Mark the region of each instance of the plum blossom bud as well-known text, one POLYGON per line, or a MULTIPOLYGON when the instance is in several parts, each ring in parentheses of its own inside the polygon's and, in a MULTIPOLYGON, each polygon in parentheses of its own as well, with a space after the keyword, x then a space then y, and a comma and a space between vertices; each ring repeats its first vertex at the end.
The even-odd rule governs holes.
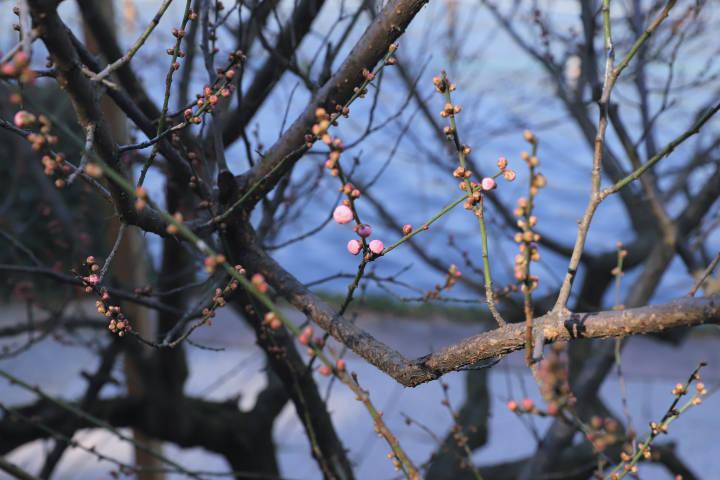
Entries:
POLYGON ((352 254, 352 255, 356 255, 362 250, 362 246, 360 242, 358 240, 354 239, 348 242, 347 247, 348 252, 352 254))
POLYGON ((410 224, 405 224, 404 226, 403 224, 402 231, 403 235, 409 235, 412 231, 412 225, 410 224))
POLYGON ((494 179, 490 177, 486 177, 482 179, 481 183, 482 189, 488 191, 492 190, 496 187, 496 183, 494 179))
POLYGON ((326 376, 330 376, 332 372, 331 368, 330 367, 326 365, 322 365, 318 370, 321 375, 326 376))
POLYGON ((382 241, 375 239, 377 240, 372 240, 369 245, 371 252, 377 255, 381 254, 384 249, 384 245, 382 241))
POLYGON ((353 215, 352 211, 348 206, 344 205, 340 205, 333 211, 333 217, 335 221, 339 224, 344 224, 348 223, 353 220, 353 215))
POLYGON ((358 235, 364 238, 365 238, 369 237, 372 233, 372 227, 368 224, 362 224, 357 227, 357 231, 358 235))
POLYGON ((336 367, 338 371, 345 371, 346 367, 346 362, 344 359, 340 358, 336 360, 336 367))
POLYGON ((519 407, 517 402, 514 400, 509 400, 507 403, 507 408, 512 412, 513 412, 517 411, 519 407))
POLYGON ((506 180, 510 182, 514 181, 516 177, 516 175, 515 171, 511 170, 506 170, 504 171, 503 172, 503 176, 505 179, 506 180))
POLYGON ((505 170, 506 166, 507 168, 508 163, 507 159, 503 156, 500 156, 497 161, 497 165, 500 170, 505 170))
POLYGON ((37 121, 37 117, 33 114, 25 110, 20 110, 14 115, 13 120, 16 127, 22 128, 27 127, 33 124, 37 121))

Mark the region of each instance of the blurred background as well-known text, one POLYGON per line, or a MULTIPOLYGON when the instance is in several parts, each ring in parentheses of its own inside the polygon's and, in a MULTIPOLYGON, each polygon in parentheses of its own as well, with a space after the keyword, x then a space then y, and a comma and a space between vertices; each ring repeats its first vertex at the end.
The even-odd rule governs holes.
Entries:
MULTIPOLYGON (((472 161, 479 174, 495 174, 497 158, 505 156, 519 177, 514 183, 499 180, 487 213, 494 281, 500 287, 514 284, 515 228, 512 212, 518 198, 527 195, 528 172, 520 153, 530 148, 521 135, 528 128, 539 138, 540 169, 548 182, 536 199, 541 259, 533 268, 540 281, 535 294, 537 310, 549 310, 567 269, 567 260, 588 198, 594 129, 597 119, 592 76, 602 75, 604 58, 597 2, 434 0, 424 7, 399 41, 398 65, 385 69, 334 132, 347 145, 342 159, 363 194, 356 204, 362 218, 387 245, 401 237, 402 224, 419 225, 459 195, 451 173, 456 161, 441 131, 444 100, 434 90, 431 78, 444 69, 457 87, 453 99, 463 107, 457 126, 463 142, 472 145, 472 161), (587 21, 598 22, 593 48, 599 58, 587 59, 587 21)), ((414 241, 373 264, 349 313, 360 326, 406 355, 416 357, 492 327, 483 302, 480 241, 476 223, 462 207, 447 214, 414 241), (461 281, 435 299, 428 298, 453 264, 462 272, 461 281)), ((646 160, 691 125, 700 112, 720 99, 720 44, 715 28, 720 20, 718 2, 681 2, 616 87, 613 96, 637 153, 646 160)), ((291 27, 298 1, 278 1, 248 55, 240 90, 257 96, 258 108, 234 130, 233 103, 224 114, 227 167, 240 175, 269 148, 312 99, 312 87, 340 65, 384 2, 332 0, 324 2, 307 33, 297 34, 289 68, 262 89, 252 82, 277 52, 269 48, 291 27)), ((39 158, 18 138, 0 129, 0 229, 17 238, 48 267, 67 273, 91 252, 106 252, 116 229, 112 213, 97 206, 85 184, 58 191, 43 174, 39 158)), ((344 247, 354 235, 350 228, 331 221, 332 211, 341 199, 336 182, 324 168, 326 152, 315 147, 295 167, 274 216, 258 208, 253 222, 263 233, 262 244, 280 264, 332 303, 341 301, 356 270, 357 260, 344 247)), ((615 368, 605 379, 599 395, 609 413, 625 422, 627 412, 640 435, 669 408, 674 384, 683 382, 701 360, 709 363, 702 376, 712 393, 720 380, 717 328, 709 326, 662 338, 628 338, 621 358, 627 392, 623 393, 615 368)), ((450 404, 459 410, 468 399, 467 388, 485 388, 488 441, 472 453, 472 460, 480 465, 509 465, 532 454, 551 420, 514 414, 506 409, 507 400, 529 398, 542 405, 537 386, 518 351, 488 370, 446 375, 450 404)), ((267 382, 264 357, 250 329, 232 309, 223 309, 208 328, 199 329, 192 340, 222 352, 188 346, 186 394, 251 407, 267 382)), ((639 259, 627 268, 618 291, 605 270, 583 267, 570 304, 577 310, 609 309, 625 300, 658 236, 642 221, 649 217, 646 194, 636 182, 625 196, 611 196, 598 208, 585 250, 592 259, 614 258, 617 241, 630 246, 639 259), (601 276, 595 289, 587 275, 601 276)), ((72 399, 82 395, 86 383, 80 372, 93 366, 108 334, 98 329, 56 330, 0 338, 0 368, 58 397, 72 399)), ((438 381, 408 390, 349 352, 349 369, 354 370, 411 457, 421 464, 437 450, 453 423, 438 381)), ((670 218, 680 218, 718 174, 720 126, 716 119, 657 166, 651 178, 670 218)), ((97 316, 88 298, 51 280, 1 272, 0 329, 41 320, 58 311, 77 319, 97 316)), ((360 403, 342 386, 320 377, 319 387, 359 478, 395 478, 396 474, 360 403)), ((685 295, 720 247, 718 206, 712 200, 693 229, 682 233, 682 242, 646 302, 659 303, 685 295)), ((720 461, 712 452, 720 437, 719 400, 713 394, 682 416, 662 439, 698 478, 715 478, 720 461)), ((180 24, 185 2, 175 0, 131 64, 154 103, 161 105, 172 29, 180 24)), ((292 405, 287 405, 273 427, 282 478, 320 478, 320 474, 292 405)), ((74 161, 83 149, 70 104, 51 79, 40 78, 23 92, 34 108, 68 124, 57 147, 74 161)), ((617 55, 620 59, 664 2, 627 0, 613 2, 612 16, 617 55)), ((116 37, 126 51, 156 13, 160 1, 113 1, 116 37)), ((241 25, 248 23, 257 1, 226 2, 217 31, 219 52, 233 51, 241 25)), ((72 448, 61 459, 53 478, 105 478, 115 466, 72 448)), ((219 472, 228 469, 224 458, 198 448, 183 450, 167 442, 162 451, 188 468, 219 472)), ((132 446, 101 430, 82 430, 75 440, 128 463, 133 461, 132 446)), ((180 110, 208 82, 201 58, 194 58, 194 67, 181 70, 186 96, 173 91, 170 111, 180 110)), ((38 471, 54 442, 35 441, 7 453, 7 458, 31 472, 38 471)), ((147 233, 141 240, 147 284, 154 284, 162 262, 162 239, 147 233)), ((0 0, 0 55, 18 42, 12 1, 0 0)), ((67 0, 59 5, 60 16, 80 39, 88 30, 75 2, 67 0)), ((621 172, 632 166, 617 130, 610 128, 607 139, 609 154, 621 172)), ((0 397, 5 405, 19 405, 34 399, 29 393, 0 380, 0 397)), ((162 161, 148 172, 147 191, 162 204, 165 176, 162 161)), ((0 116, 9 120, 17 108, 7 100, 16 87, 0 81, 0 116)), ((655 462, 642 467, 642 479, 675 479, 668 466, 655 462)), ((122 364, 115 365, 120 383, 106 386, 101 395, 110 397, 126 390, 122 364)), ((0 245, 0 264, 22 262, 5 240, 0 245)), ((45 69, 43 45, 35 42, 34 68, 45 69)), ((127 159, 138 175, 147 150, 127 159)), ((147 139, 127 124, 130 142, 147 139)), ((206 278, 198 261, 194 279, 206 278)), ((512 300, 513 294, 503 308, 518 311, 512 300)), ((613 177, 612 168, 604 173, 605 186, 613 177)), ((194 299, 204 295, 201 288, 190 292, 194 299)))

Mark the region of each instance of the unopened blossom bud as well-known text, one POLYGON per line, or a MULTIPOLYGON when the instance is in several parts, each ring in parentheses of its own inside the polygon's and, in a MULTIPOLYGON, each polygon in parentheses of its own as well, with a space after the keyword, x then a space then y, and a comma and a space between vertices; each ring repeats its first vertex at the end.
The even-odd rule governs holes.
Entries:
POLYGON ((532 411, 535 407, 534 403, 532 399, 527 398, 523 400, 522 405, 523 409, 528 412, 532 411))
POLYGON ((333 217, 335 221, 339 224, 344 224, 348 223, 353 220, 353 215, 352 211, 348 206, 344 205, 340 205, 333 211, 333 217))
POLYGON ((526 141, 530 143, 534 143, 536 142, 536 138, 532 131, 528 130, 523 131, 523 137, 526 141))
POLYGON ((344 359, 340 358, 336 361, 336 367, 338 371, 345 371, 346 367, 346 362, 344 359))
POLYGON ((500 170, 505 170, 506 166, 507 168, 508 163, 507 159, 505 157, 501 156, 497 161, 497 165, 500 170))
POLYGON ((409 235, 412 231, 412 225, 410 224, 405 224, 404 226, 403 224, 402 231, 403 235, 409 235))
POLYGON ((517 402, 515 400, 511 400, 506 403, 507 407, 511 412, 515 412, 517 411, 519 407, 517 402))
POLYGON ((322 365, 318 370, 321 375, 326 376, 330 376, 332 372, 331 368, 329 366, 325 365, 322 365))
POLYGON ((32 125, 37 121, 37 117, 33 114, 25 110, 20 110, 14 115, 13 119, 13 123, 19 128, 24 128, 32 125))
POLYGON ((510 182, 514 181, 516 177, 516 173, 512 170, 508 170, 510 169, 503 171, 503 176, 505 179, 506 180, 510 182))
POLYGON ((357 231, 358 235, 364 238, 365 238, 369 237, 372 233, 372 229, 371 225, 367 224, 362 224, 357 227, 357 231))
POLYGON ((486 177, 482 179, 481 183, 482 189, 487 191, 492 190, 496 187, 496 183, 494 179, 490 177, 486 177))
POLYGON ((348 252, 352 254, 352 255, 356 255, 362 250, 362 246, 359 240, 353 239, 348 242, 347 247, 348 252))
POLYGON ((372 240, 369 245, 371 252, 377 255, 381 254, 384 249, 384 245, 382 241, 375 239, 377 240, 372 240))

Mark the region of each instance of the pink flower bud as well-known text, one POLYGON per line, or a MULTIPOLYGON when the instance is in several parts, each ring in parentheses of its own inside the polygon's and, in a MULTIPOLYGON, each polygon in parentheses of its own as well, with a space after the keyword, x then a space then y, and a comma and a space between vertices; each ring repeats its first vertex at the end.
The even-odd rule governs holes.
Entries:
POLYGON ((96 285, 99 283, 99 279, 98 275, 94 274, 92 274, 84 278, 85 282, 91 285, 96 285))
POLYGON ((404 226, 403 224, 402 231, 403 235, 407 235, 411 233, 413 229, 411 224, 405 224, 404 226))
POLYGON ((362 224, 358 226, 357 231, 358 235, 359 235, 364 238, 365 238, 369 237, 372 233, 372 227, 368 224, 362 224))
POLYGON ((13 121, 16 126, 22 128, 32 125, 37 120, 35 115, 25 110, 19 110, 14 116, 13 121))
POLYGON ((503 176, 505 179, 506 180, 510 182, 514 181, 516 177, 516 173, 512 170, 507 170, 503 171, 503 176))
POLYGON ((497 165, 500 170, 505 170, 506 166, 507 168, 508 163, 507 159, 505 157, 501 156, 497 161, 497 165))
POLYGON ((347 247, 348 252, 352 254, 352 255, 356 255, 361 251, 362 247, 362 246, 359 240, 353 239, 348 242, 347 247))
POLYGON ((482 189, 488 191, 492 190, 496 187, 496 183, 494 179, 490 177, 486 177, 482 179, 481 183, 482 189))
POLYGON ((326 376, 330 376, 332 372, 331 368, 329 366, 325 365, 323 365, 318 370, 321 375, 326 376))
POLYGON ((348 223, 353 220, 353 215, 352 211, 348 206, 344 205, 340 205, 333 211, 333 217, 335 221, 339 224, 344 224, 348 223))
POLYGON ((382 241, 375 239, 377 240, 372 240, 369 245, 370 251, 377 255, 381 254, 384 249, 384 245, 382 241))

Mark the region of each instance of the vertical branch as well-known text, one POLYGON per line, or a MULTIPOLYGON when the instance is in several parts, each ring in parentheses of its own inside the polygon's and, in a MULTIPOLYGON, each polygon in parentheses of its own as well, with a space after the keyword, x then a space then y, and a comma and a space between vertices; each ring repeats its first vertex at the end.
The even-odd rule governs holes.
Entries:
POLYGON ((473 192, 474 187, 469 178, 473 174, 466 167, 466 155, 471 151, 469 146, 461 144, 456 124, 455 115, 461 111, 460 105, 453 105, 451 94, 455 87, 448 79, 445 71, 443 71, 440 78, 436 78, 434 82, 438 91, 444 94, 446 105, 440 116, 448 117, 450 125, 445 131, 449 138, 453 141, 457 154, 460 167, 454 172, 456 176, 462 178, 464 189, 471 195, 465 205, 466 209, 472 209, 477 218, 481 235, 483 270, 486 298, 489 310, 499 326, 503 327, 506 323, 497 309, 495 303, 489 259, 487 232, 484 217, 484 208, 483 195, 481 191, 473 192))

